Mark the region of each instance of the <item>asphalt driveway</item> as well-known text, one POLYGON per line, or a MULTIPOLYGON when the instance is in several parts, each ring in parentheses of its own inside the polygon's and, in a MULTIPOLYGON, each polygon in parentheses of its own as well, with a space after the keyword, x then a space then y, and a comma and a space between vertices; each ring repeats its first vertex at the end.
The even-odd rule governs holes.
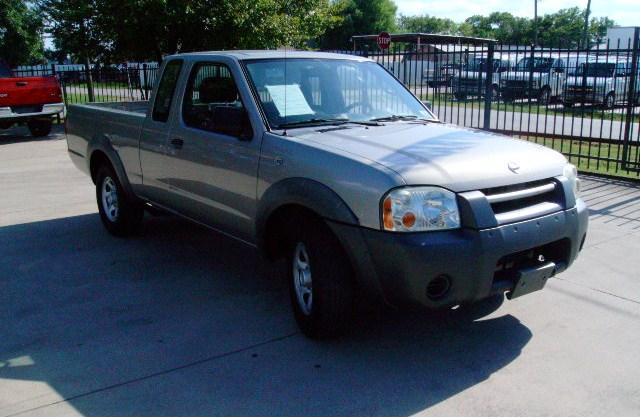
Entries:
POLYGON ((474 310, 439 313, 394 313, 377 309, 361 313, 352 334, 339 340, 316 343, 299 334, 291 315, 285 285, 277 276, 277 267, 263 266, 251 248, 171 216, 147 218, 141 235, 125 240, 109 236, 100 225, 91 181, 71 165, 63 138, 59 128, 48 139, 32 140, 25 129, 0 130, 0 416, 413 416, 637 416, 640 409, 640 186, 595 178, 586 179, 583 194, 593 211, 586 246, 574 267, 550 282, 543 291, 506 303, 486 317, 474 310))

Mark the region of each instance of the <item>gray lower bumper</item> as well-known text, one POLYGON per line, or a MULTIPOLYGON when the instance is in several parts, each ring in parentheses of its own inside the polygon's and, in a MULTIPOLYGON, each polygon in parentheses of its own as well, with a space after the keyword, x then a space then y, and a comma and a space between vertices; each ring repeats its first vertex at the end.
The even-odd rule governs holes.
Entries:
POLYGON ((483 299, 497 292, 512 290, 519 267, 531 268, 529 256, 534 253, 533 263, 541 254, 545 262, 553 262, 556 266, 553 274, 562 272, 576 259, 586 236, 588 225, 588 211, 581 199, 574 208, 534 219, 483 230, 465 229, 451 231, 416 233, 391 233, 332 223, 331 226, 346 247, 363 288, 379 295, 391 304, 398 305, 409 303, 432 307, 443 307, 483 299), (429 298, 426 290, 429 283, 438 276, 447 276, 452 285, 445 296, 436 300, 429 298), (515 270, 498 270, 499 265, 516 264, 515 270))

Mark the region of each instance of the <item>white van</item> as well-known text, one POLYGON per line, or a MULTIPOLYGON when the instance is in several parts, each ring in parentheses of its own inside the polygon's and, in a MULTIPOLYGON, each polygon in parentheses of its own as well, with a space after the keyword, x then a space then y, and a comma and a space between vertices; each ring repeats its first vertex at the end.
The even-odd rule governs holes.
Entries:
MULTIPOLYGON (((592 59, 580 65, 575 75, 567 78, 566 85, 566 90, 563 102, 565 107, 572 107, 575 103, 601 105, 608 109, 627 101, 629 89, 631 85, 631 62, 614 57, 606 59, 592 59)), ((637 97, 640 87, 636 81, 634 97, 637 97)))

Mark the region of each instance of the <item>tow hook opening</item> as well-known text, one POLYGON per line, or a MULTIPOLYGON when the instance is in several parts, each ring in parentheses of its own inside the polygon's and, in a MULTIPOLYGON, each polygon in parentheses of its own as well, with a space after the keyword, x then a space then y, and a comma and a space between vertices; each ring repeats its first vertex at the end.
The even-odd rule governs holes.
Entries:
POLYGON ((451 279, 446 275, 442 274, 432 279, 428 284, 426 290, 426 294, 429 299, 433 301, 439 300, 445 297, 448 293, 451 287, 451 279))

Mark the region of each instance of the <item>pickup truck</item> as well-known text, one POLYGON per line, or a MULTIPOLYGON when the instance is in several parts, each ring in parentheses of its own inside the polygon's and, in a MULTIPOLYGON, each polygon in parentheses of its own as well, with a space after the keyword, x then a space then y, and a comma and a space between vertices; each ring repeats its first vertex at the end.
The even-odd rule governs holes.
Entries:
POLYGON ((444 124, 384 68, 367 58, 337 54, 293 51, 230 51, 177 54, 166 58, 150 102, 70 105, 66 126, 68 152, 74 164, 94 180, 99 215, 108 232, 123 237, 139 229, 145 208, 172 212, 246 243, 270 260, 286 258, 287 276, 294 316, 305 336, 325 338, 346 331, 355 299, 380 300, 398 307, 414 305, 430 308, 453 308, 500 297, 515 298, 543 288, 548 278, 567 269, 576 258, 585 241, 588 220, 586 204, 579 198, 579 181, 576 170, 559 152, 521 140, 444 124))
POLYGON ((564 58, 548 56, 525 57, 520 59, 515 67, 515 71, 511 71, 501 78, 500 83, 500 94, 505 101, 512 101, 516 99, 527 98, 536 99, 539 104, 544 105, 551 103, 551 101, 562 97, 564 90, 564 84, 566 76, 566 66, 564 58))
MULTIPOLYGON (((633 98, 639 97, 640 83, 636 82, 633 88, 631 84, 632 66, 630 61, 613 58, 605 59, 601 58, 588 61, 579 65, 575 75, 567 78, 563 105, 570 108, 575 104, 598 104, 607 109, 612 109, 617 105, 628 101, 628 93, 630 89, 634 89, 633 98)), ((640 80, 640 70, 635 78, 640 80)), ((632 104, 636 105, 636 100, 632 104)))
POLYGON ((60 85, 55 76, 26 77, 14 76, 6 66, 0 64, 0 129, 7 129, 17 123, 25 123, 34 137, 40 137, 48 135, 51 130, 53 117, 63 113, 65 109, 60 85))

